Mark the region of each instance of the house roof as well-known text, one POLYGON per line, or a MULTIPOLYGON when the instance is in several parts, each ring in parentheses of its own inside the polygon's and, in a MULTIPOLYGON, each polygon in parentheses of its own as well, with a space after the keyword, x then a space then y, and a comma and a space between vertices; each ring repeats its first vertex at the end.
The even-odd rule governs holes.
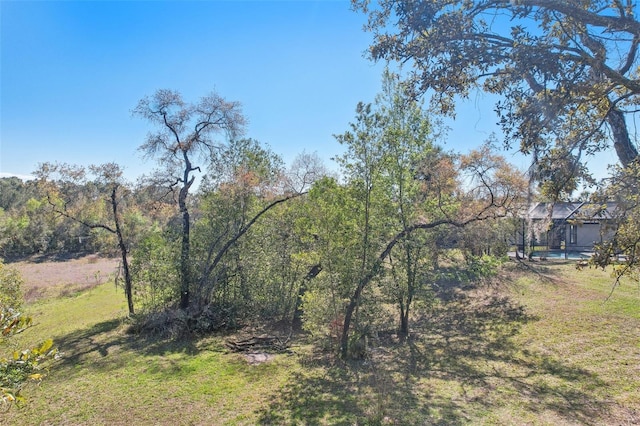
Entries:
POLYGON ((529 218, 541 220, 548 219, 567 219, 574 211, 580 207, 583 203, 579 202, 569 202, 547 203, 540 202, 533 205, 529 210, 528 214, 529 218))
POLYGON ((596 203, 584 203, 577 209, 572 214, 572 215, 566 219, 598 220, 599 219, 610 219, 613 217, 613 213, 617 208, 617 203, 613 202, 609 202, 604 204, 596 203))
POLYGON ((529 217, 534 220, 543 220, 547 219, 560 220, 578 219, 579 220, 589 220, 612 219, 612 212, 617 208, 617 203, 611 203, 601 204, 582 202, 568 202, 546 203, 541 203, 533 204, 528 213, 529 217))

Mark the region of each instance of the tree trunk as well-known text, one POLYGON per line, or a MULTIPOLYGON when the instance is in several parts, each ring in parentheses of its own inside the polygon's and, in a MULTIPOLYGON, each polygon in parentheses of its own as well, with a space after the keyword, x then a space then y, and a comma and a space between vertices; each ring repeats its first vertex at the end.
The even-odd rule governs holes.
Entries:
POLYGON ((403 337, 407 337, 409 334, 409 310, 407 305, 407 309, 402 311, 401 314, 400 335, 403 337))
POLYGON ((190 216, 186 205, 187 189, 186 185, 180 190, 179 201, 179 205, 182 216, 182 242, 181 246, 180 277, 180 308, 184 310, 188 308, 190 303, 190 220, 190 216))
POLYGON ((343 359, 347 359, 349 351, 348 352, 349 344, 349 330, 354 311, 359 301, 361 292, 365 284, 360 284, 357 288, 349 303, 346 308, 342 334, 341 338, 340 347, 341 356, 343 359))
MULTIPOLYGON (((407 295, 406 302, 401 307, 400 330, 400 335, 406 338, 409 334, 409 313, 415 288, 416 272, 417 265, 414 265, 414 263, 411 251, 411 244, 408 240, 405 245, 405 256, 407 280, 407 295)), ((418 254, 416 254, 416 258, 418 258, 418 254)), ((407 228, 405 224, 405 229, 407 228)))
POLYGON ((132 295, 132 281, 129 269, 126 244, 125 244, 121 229, 117 206, 118 206, 116 197, 117 191, 117 187, 114 187, 111 195, 111 202, 115 225, 115 229, 122 260, 125 283, 125 292, 128 305, 129 315, 134 315, 134 307, 132 295))
POLYGON ((615 108, 611 108, 606 117, 606 121, 611 129, 614 142, 614 146, 619 160, 623 167, 629 166, 638 156, 638 151, 630 139, 627 126, 623 112, 615 108))

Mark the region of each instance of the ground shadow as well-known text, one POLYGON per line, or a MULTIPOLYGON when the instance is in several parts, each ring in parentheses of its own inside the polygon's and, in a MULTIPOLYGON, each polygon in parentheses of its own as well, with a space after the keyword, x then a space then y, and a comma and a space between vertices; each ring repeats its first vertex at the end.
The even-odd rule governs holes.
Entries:
POLYGON ((269 408, 261 411, 260 416, 260 424, 277 425, 290 424, 288 423, 311 425, 329 424, 340 425, 351 425, 356 424, 356 420, 365 416, 366 408, 357 400, 358 396, 357 388, 359 383, 357 369, 340 366, 327 367, 323 374, 310 376, 302 373, 295 373, 291 378, 288 384, 277 397, 277 402, 272 403, 269 408))
POLYGON ((443 302, 413 325, 415 331, 407 340, 399 340, 394 333, 381 334, 373 344, 366 360, 347 363, 332 361, 331 355, 314 355, 322 360, 303 360, 310 367, 296 376, 273 397, 273 402, 258 413, 261 424, 465 424, 483 419, 502 409, 507 398, 517 398, 518 403, 512 406, 511 422, 523 421, 517 415, 524 414, 534 418, 540 414, 583 424, 601 424, 607 417, 609 408, 606 402, 598 400, 593 390, 606 385, 594 374, 550 355, 531 351, 517 345, 514 338, 524 323, 538 320, 527 314, 521 306, 495 292, 480 292, 472 288, 465 290, 450 288, 438 295, 443 302))
POLYGON ((122 360, 117 356, 109 356, 121 351, 131 351, 144 355, 165 355, 171 353, 184 353, 190 355, 197 355, 200 351, 197 345, 198 339, 190 336, 177 339, 170 339, 140 334, 132 334, 127 332, 128 327, 123 317, 98 323, 85 329, 75 331, 55 338, 54 343, 61 355, 59 359, 57 368, 67 374, 74 374, 82 369, 77 368, 80 364, 84 368, 105 371, 120 368, 122 360))

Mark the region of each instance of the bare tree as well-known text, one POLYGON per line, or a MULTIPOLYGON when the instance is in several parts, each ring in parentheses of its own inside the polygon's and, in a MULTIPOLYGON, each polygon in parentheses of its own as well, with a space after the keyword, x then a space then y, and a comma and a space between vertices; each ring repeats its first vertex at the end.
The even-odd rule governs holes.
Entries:
POLYGON ((288 183, 287 187, 294 192, 302 193, 308 191, 315 182, 329 174, 321 159, 316 152, 312 153, 308 153, 303 151, 292 162, 288 175, 288 183))
POLYGON ((157 127, 157 131, 150 133, 139 149, 148 157, 156 158, 161 165, 166 167, 169 187, 178 191, 177 203, 182 217, 182 234, 180 268, 180 309, 189 308, 191 279, 190 266, 190 220, 188 204, 189 192, 196 178, 195 172, 200 171, 200 166, 193 163, 199 161, 210 162, 225 142, 243 133, 246 122, 239 103, 227 101, 216 93, 212 93, 195 103, 186 103, 179 92, 169 90, 159 90, 153 95, 142 99, 132 113, 145 119, 157 127), (222 136, 221 141, 216 137, 222 136))
POLYGON ((78 223, 87 228, 93 230, 101 229, 115 235, 117 239, 118 248, 121 258, 125 282, 125 294, 127 299, 129 314, 134 315, 132 280, 129 268, 128 255, 129 248, 123 230, 123 225, 121 217, 121 203, 122 195, 127 192, 121 167, 115 163, 109 163, 98 165, 90 165, 88 169, 90 173, 94 177, 93 181, 87 179, 87 170, 81 166, 65 164, 43 163, 35 173, 39 180, 39 184, 45 188, 49 204, 53 211, 57 214, 78 223), (97 220, 91 211, 91 205, 96 203, 90 194, 92 188, 98 188, 105 192, 98 193, 100 198, 108 192, 108 198, 104 197, 109 211, 106 215, 111 217, 97 220))

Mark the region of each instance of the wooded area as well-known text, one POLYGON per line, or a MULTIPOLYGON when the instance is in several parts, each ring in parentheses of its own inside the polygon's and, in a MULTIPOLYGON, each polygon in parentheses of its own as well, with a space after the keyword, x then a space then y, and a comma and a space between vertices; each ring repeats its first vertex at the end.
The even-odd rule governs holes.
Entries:
MULTIPOLYGON (((340 171, 332 174, 315 154, 302 152, 289 167, 269 147, 243 134, 247 120, 238 104, 213 92, 194 102, 185 101, 179 92, 161 89, 140 101, 133 115, 148 122, 151 130, 139 151, 159 164, 154 174, 128 182, 118 164, 84 165, 42 163, 32 179, 0 178, 0 255, 8 261, 32 256, 96 254, 121 258, 122 285, 134 331, 167 337, 231 330, 247 325, 266 324, 304 332, 318 347, 327 348, 346 360, 366 357, 368 339, 391 330, 403 339, 411 335, 414 319, 428 313, 439 287, 478 282, 495 275, 513 247, 532 200, 552 202, 574 200, 578 189, 590 184, 592 203, 616 203, 617 209, 609 225, 614 237, 595 245, 594 265, 606 267, 621 257, 614 269, 616 279, 626 276, 637 279, 640 242, 640 165, 631 120, 636 111, 640 89, 637 60, 640 27, 631 1, 382 1, 377 4, 353 0, 353 7, 368 14, 372 59, 403 62, 400 72, 384 71, 380 93, 372 103, 359 102, 349 128, 335 136, 345 150, 334 158, 340 171), (467 97, 476 88, 503 96, 496 108, 508 145, 517 143, 533 160, 527 172, 519 171, 500 154, 500 145, 489 139, 467 154, 448 151, 442 146, 447 134, 438 125, 438 114, 454 114, 456 97, 467 97), (586 155, 614 148, 620 163, 603 182, 595 182, 582 163, 586 155), (515 22, 538 22, 533 29, 515 22), (425 96, 432 101, 427 107, 421 101, 425 96)), ((275 341, 272 336, 233 342, 234 350, 275 341)))
POLYGON ((438 146, 431 122, 419 103, 405 99, 398 76, 387 71, 383 80, 383 90, 374 104, 358 104, 352 128, 335 137, 345 146, 345 154, 336 159, 341 168, 341 177, 329 176, 315 155, 303 153, 288 171, 278 156, 254 140, 238 138, 244 120, 236 106, 213 94, 197 104, 186 104, 176 92, 161 91, 141 102, 137 111, 159 128, 140 149, 159 158, 162 170, 134 184, 126 182, 119 167, 114 164, 87 167, 63 164, 42 164, 34 181, 3 179, 3 249, 5 257, 53 253, 100 253, 120 256, 130 316, 138 312, 157 322, 158 314, 176 309, 184 312, 184 322, 156 325, 160 328, 207 332, 253 322, 284 323, 291 327, 301 320, 304 329, 325 340, 338 333, 341 356, 348 357, 352 346, 380 327, 388 327, 386 306, 396 306, 400 334, 409 335, 411 314, 416 304, 428 304, 433 285, 451 268, 467 271, 494 263, 481 256, 504 257, 514 234, 517 214, 526 198, 527 180, 488 145, 466 155, 448 153, 438 146), (205 175, 196 192, 192 189, 197 171, 205 175), (210 131, 225 133, 218 141, 209 137, 210 131))

